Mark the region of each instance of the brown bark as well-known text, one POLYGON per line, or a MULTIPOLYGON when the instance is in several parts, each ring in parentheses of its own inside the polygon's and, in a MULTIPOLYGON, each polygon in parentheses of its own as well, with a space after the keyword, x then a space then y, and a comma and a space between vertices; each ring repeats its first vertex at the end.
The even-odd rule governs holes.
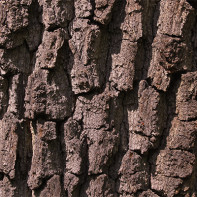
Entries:
POLYGON ((179 196, 193 197, 197 196, 197 56, 197 5, 196 0, 60 0, 0 0, 0 7, 0 187, 0 197, 7 197, 136 197, 179 196))

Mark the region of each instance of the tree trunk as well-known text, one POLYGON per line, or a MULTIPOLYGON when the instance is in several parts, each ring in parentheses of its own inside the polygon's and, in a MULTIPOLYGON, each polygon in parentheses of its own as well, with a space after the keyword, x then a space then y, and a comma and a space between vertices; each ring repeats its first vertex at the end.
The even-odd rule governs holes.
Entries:
POLYGON ((0 0, 0 7, 0 187, 0 197, 146 197, 171 197, 176 196, 197 197, 197 36, 197 5, 196 0, 64 0, 0 0))

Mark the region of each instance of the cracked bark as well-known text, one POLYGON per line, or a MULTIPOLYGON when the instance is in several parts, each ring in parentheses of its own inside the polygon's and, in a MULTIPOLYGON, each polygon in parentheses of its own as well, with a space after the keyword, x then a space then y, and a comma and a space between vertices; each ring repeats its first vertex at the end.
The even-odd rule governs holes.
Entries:
POLYGON ((19 197, 43 197, 47 196, 56 197, 133 197, 137 196, 164 197, 182 196, 191 197, 197 196, 197 56, 197 4, 195 0, 125 0, 6 0, 0 0, 0 196, 19 197))

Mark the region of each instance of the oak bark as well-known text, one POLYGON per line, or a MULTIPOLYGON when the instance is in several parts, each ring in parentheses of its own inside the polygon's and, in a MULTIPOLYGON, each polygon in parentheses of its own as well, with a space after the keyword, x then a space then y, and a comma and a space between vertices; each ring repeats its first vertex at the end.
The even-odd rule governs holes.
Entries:
POLYGON ((166 197, 180 196, 193 197, 197 196, 197 41, 197 4, 195 0, 62 0, 0 0, 0 197, 143 197, 166 197))

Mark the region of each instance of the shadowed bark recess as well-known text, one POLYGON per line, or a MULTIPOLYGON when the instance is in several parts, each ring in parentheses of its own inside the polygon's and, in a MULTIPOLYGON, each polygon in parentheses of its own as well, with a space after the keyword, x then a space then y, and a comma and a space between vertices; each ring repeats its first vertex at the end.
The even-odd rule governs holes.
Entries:
POLYGON ((197 197, 197 4, 195 0, 23 0, 0 0, 0 197, 183 197, 197 197))

